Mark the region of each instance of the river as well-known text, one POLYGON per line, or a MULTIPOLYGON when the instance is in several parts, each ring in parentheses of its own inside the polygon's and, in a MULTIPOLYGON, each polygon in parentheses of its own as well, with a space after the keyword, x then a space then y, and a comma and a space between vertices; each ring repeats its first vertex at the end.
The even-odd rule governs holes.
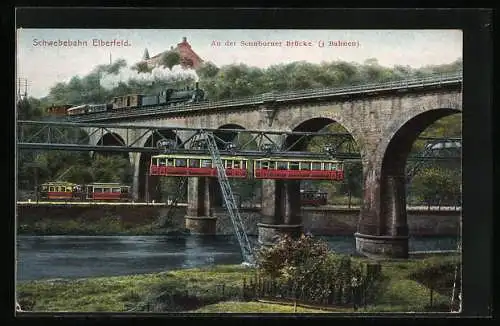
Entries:
MULTIPOLYGON (((236 264, 241 263, 241 255, 236 238, 226 236, 206 237, 191 236, 183 237, 149 236, 17 236, 17 280, 22 281, 61 278, 76 278, 123 275, 165 271, 183 268, 198 267, 217 264, 236 264)), ((411 251, 446 250, 455 250, 457 245, 456 237, 423 237, 419 238, 411 237, 409 244, 411 251)), ((327 241, 334 251, 344 253, 355 253, 355 239, 351 236, 326 236, 321 238, 327 241)), ((255 243, 257 239, 252 236, 251 241, 255 243)))

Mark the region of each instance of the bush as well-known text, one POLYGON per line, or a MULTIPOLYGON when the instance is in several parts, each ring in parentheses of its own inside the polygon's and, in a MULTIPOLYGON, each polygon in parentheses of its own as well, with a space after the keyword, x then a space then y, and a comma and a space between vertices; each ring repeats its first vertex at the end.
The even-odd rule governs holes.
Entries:
POLYGON ((368 273, 362 264, 354 261, 348 256, 338 255, 329 250, 327 243, 309 236, 302 235, 299 239, 295 240, 287 236, 283 237, 274 247, 260 249, 257 255, 257 264, 258 272, 261 277, 276 279, 281 282, 286 282, 292 287, 296 298, 300 296, 304 299, 315 302, 334 301, 338 303, 350 302, 352 293, 362 289, 369 289, 376 292, 374 285, 378 273, 368 273), (330 298, 335 295, 335 299, 330 298))
POLYGON ((410 274, 410 278, 428 287, 428 288, 444 295, 448 295, 451 293, 454 283, 461 284, 461 276, 460 269, 456 270, 460 263, 459 259, 447 259, 443 260, 433 259, 426 259, 417 270, 410 274))
POLYGON ((266 276, 277 277, 286 276, 293 271, 293 269, 303 265, 318 263, 326 259, 329 253, 328 245, 324 242, 313 239, 311 236, 302 236, 297 240, 293 240, 290 236, 285 236, 274 246, 270 248, 261 248, 257 254, 257 262, 259 272, 266 276))

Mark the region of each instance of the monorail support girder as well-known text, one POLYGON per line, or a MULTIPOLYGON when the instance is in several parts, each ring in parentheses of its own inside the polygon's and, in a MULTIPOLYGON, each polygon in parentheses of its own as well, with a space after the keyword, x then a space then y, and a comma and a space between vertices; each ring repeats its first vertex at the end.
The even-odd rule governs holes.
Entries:
MULTIPOLYGON (((163 135, 166 130, 171 134, 178 135, 184 132, 190 132, 190 136, 185 139, 173 142, 168 151, 186 155, 195 154, 208 154, 207 149, 195 149, 191 147, 194 141, 199 140, 204 132, 210 132, 214 134, 218 132, 230 132, 239 135, 247 134, 249 140, 229 149, 221 149, 221 154, 253 157, 262 156, 263 152, 274 155, 285 157, 289 156, 311 158, 327 155, 327 153, 315 153, 304 151, 292 151, 293 146, 302 140, 312 137, 328 137, 336 152, 336 158, 347 160, 359 160, 360 156, 350 134, 346 133, 322 132, 268 131, 264 130, 191 128, 179 127, 150 127, 134 125, 117 125, 111 124, 34 121, 19 120, 18 125, 18 150, 58 150, 81 151, 132 152, 159 154, 164 151, 155 144, 146 144, 140 147, 141 141, 151 134, 157 136, 159 140, 171 140, 163 135), (108 146, 100 144, 89 144, 90 137, 101 133, 100 140, 105 134, 110 134, 117 143, 123 143, 115 134, 126 134, 125 144, 116 146, 108 146), (72 128, 86 131, 91 130, 86 136, 76 139, 63 139, 64 131, 72 128), (298 139, 291 144, 286 144, 285 140, 291 136, 298 139), (136 135, 139 129, 139 135, 132 140, 130 135, 136 135), (40 137, 46 130, 48 136, 40 137), (269 149, 263 149, 264 145, 268 145, 269 149)), ((408 160, 419 160, 423 159, 439 160, 461 159, 457 156, 437 157, 430 157, 423 155, 415 155, 408 160)), ((462 138, 438 137, 422 137, 418 139, 430 141, 437 141, 442 140, 460 142, 462 138)), ((228 143, 215 135, 217 141, 222 144, 228 143)))

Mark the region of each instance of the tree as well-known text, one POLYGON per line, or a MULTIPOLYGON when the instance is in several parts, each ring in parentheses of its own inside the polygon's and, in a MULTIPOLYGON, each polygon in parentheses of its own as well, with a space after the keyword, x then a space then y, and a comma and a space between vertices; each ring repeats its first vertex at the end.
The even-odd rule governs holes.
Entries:
POLYGON ((148 62, 142 61, 133 66, 132 68, 140 73, 151 73, 152 70, 147 63, 148 62))
POLYGON ((17 118, 20 120, 37 120, 44 115, 41 101, 31 97, 29 98, 24 98, 17 102, 16 108, 17 114, 17 118))
POLYGON ((359 198, 361 197, 363 188, 363 181, 362 166, 361 162, 350 162, 348 163, 344 163, 344 181, 341 185, 340 189, 342 193, 347 193, 349 200, 350 205, 352 196, 359 198))
POLYGON ((173 66, 179 65, 181 61, 181 58, 179 54, 175 51, 169 51, 165 53, 164 53, 161 58, 160 60, 160 64, 165 67, 167 67, 171 70, 173 66))
POLYGON ((202 80, 210 78, 214 78, 216 76, 220 69, 214 64, 213 63, 208 61, 199 66, 196 71, 198 75, 202 80))
POLYGON ((109 74, 118 74, 121 69, 126 67, 128 65, 127 64, 126 60, 122 59, 117 59, 116 61, 109 65, 105 65, 101 66, 103 71, 109 74))
POLYGON ((130 165, 130 161, 122 156, 118 155, 106 155, 96 154, 92 163, 91 168, 92 173, 94 182, 115 182, 130 183, 132 179, 132 170, 130 165))
POLYGON ((461 193, 461 186, 460 173, 454 170, 436 167, 424 169, 413 178, 412 191, 417 197, 419 199, 429 204, 437 204, 443 200, 452 200, 458 198, 461 193))

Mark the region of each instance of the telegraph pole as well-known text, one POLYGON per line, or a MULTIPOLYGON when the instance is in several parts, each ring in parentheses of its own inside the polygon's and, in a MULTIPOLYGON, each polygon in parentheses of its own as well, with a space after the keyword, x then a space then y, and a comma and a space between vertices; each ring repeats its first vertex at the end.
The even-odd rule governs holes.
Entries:
POLYGON ((39 201, 38 177, 38 166, 35 165, 34 167, 34 171, 35 177, 34 175, 35 186, 35 190, 36 201, 37 205, 39 201))
POLYGON ((98 86, 97 84, 98 90, 98 96, 100 100, 100 70, 98 70, 98 84, 97 82, 98 86))
POLYGON ((145 175, 145 201, 148 202, 149 202, 149 173, 146 172, 145 175))
POLYGON ((19 77, 17 81, 17 99, 18 101, 24 98, 27 98, 28 94, 27 89, 28 91, 28 82, 27 78, 21 78, 19 77), (21 91, 22 87, 24 83, 24 92, 21 91))

